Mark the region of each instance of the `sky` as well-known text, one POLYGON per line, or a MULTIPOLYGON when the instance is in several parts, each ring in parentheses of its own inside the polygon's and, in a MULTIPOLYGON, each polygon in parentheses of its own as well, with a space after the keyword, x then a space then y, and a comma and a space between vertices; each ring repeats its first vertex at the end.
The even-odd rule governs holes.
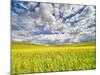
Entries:
POLYGON ((11 36, 13 41, 25 41, 25 42, 41 44, 48 45, 59 45, 68 44, 84 42, 95 42, 96 40, 96 7, 91 5, 80 5, 70 4, 52 3, 48 3, 28 1, 11 1, 11 36))

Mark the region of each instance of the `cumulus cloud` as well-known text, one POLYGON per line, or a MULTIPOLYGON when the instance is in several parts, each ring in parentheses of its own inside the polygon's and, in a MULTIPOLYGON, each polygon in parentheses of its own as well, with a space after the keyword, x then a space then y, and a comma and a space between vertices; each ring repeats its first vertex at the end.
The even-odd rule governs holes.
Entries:
POLYGON ((33 43, 37 43, 50 45, 54 44, 55 45, 59 45, 67 43, 87 42, 91 41, 95 41, 95 26, 96 28, 95 21, 95 6, 78 5, 64 4, 57 4, 47 3, 31 2, 21 1, 23 2, 17 1, 16 1, 12 3, 13 5, 12 4, 11 22, 12 36, 12 40, 20 40, 29 42, 33 43))

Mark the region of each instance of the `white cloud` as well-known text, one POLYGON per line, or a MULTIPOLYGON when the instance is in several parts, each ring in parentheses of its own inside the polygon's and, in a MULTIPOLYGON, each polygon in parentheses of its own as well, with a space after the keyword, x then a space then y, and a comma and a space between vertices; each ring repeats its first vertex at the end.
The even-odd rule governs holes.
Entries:
MULTIPOLYGON (((23 40, 29 42, 39 43, 44 44, 57 44, 72 43, 84 41, 94 41, 95 37, 95 26, 92 26, 93 24, 95 25, 95 10, 94 6, 86 6, 86 8, 79 14, 78 12, 77 14, 72 16, 69 20, 69 18, 66 19, 65 23, 62 23, 63 19, 58 17, 62 14, 58 13, 61 12, 63 13, 62 17, 65 17, 75 13, 85 5, 79 5, 61 4, 54 4, 54 8, 50 3, 40 3, 40 7, 36 8, 34 8, 35 10, 35 12, 30 11, 28 10, 29 13, 26 15, 21 15, 17 14, 12 11, 12 17, 11 15, 12 23, 11 21, 12 27, 12 40, 23 40), (49 32, 53 34, 44 34, 34 35, 32 34, 37 33, 40 32, 49 32), (93 37, 93 39, 89 39, 87 40, 88 37, 93 37), (53 15, 54 13, 55 15, 55 16, 53 15), (75 23, 71 23, 74 22, 76 22, 75 23), (42 30, 40 29, 41 27, 42 29, 42 30), (77 22, 74 21, 79 21, 77 22), (56 33, 58 34, 55 34, 56 33)), ((37 4, 38 3, 30 2, 26 5, 21 4, 24 8, 29 9, 32 7, 35 7, 37 4)), ((16 10, 18 11, 22 11, 22 10, 17 8, 16 10)))

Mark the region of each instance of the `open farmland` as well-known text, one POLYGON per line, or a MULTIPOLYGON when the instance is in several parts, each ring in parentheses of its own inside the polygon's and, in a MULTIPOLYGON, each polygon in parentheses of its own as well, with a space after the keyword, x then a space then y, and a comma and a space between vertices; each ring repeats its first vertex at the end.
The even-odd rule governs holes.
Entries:
POLYGON ((65 45, 57 46, 48 46, 32 44, 17 42, 12 42, 12 73, 13 75, 28 73, 46 72, 50 72, 65 71, 80 70, 84 70, 95 69, 96 67, 96 53, 95 44, 96 46, 95 42, 84 43, 76 44, 65 45))

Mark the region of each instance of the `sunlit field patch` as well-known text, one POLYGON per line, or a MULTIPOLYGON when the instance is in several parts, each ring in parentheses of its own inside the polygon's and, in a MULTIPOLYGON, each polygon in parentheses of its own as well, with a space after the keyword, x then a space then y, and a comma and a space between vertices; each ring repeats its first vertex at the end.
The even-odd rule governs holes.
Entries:
POLYGON ((78 44, 74 44, 58 46, 48 46, 32 44, 22 43, 16 42, 12 42, 12 74, 19 74, 24 73, 22 74, 26 73, 30 73, 45 72, 51 72, 64 71, 81 70, 86 70, 95 69, 96 67, 96 55, 95 42, 83 43, 78 44))

